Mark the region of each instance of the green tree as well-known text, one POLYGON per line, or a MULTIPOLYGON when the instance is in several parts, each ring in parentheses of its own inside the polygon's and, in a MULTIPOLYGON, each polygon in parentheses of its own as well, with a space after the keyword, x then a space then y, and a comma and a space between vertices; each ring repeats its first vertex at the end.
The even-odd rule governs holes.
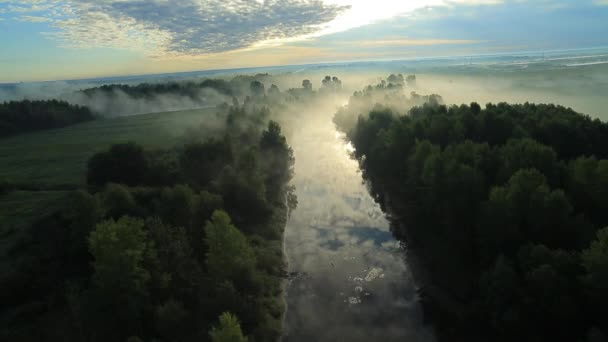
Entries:
POLYGON ((270 121, 267 129, 262 133, 262 137, 260 143, 263 159, 265 169, 263 170, 266 177, 265 181, 266 195, 268 200, 271 202, 285 203, 284 191, 287 184, 293 176, 293 168, 295 161, 292 150, 287 143, 285 136, 281 132, 281 126, 276 122, 270 121))
POLYGON ((115 144, 106 152, 102 152, 94 155, 88 162, 87 181, 89 185, 102 186, 110 182, 124 184, 131 186, 143 184, 148 168, 147 160, 142 147, 133 142, 121 144, 115 144))
POLYGON ((211 220, 205 225, 206 240, 208 248, 207 253, 207 268, 210 275, 218 280, 231 280, 236 283, 244 277, 250 276, 254 270, 255 262, 255 258, 254 253, 246 238, 231 222, 230 218, 226 212, 220 211, 215 211, 212 216, 211 220))
POLYGON ((604 320, 604 324, 608 323, 606 319, 608 312, 608 226, 598 231, 596 236, 596 240, 591 243, 589 247, 582 252, 582 263, 586 271, 584 282, 594 305, 600 315, 604 320))
POLYGON ((181 169, 188 183, 195 188, 205 186, 217 177, 220 172, 224 167, 232 162, 232 148, 227 140, 210 140, 204 143, 195 143, 186 145, 180 153, 179 162, 181 169))
POLYGON ((144 263, 154 252, 143 229, 144 225, 142 220, 127 217, 123 217, 117 221, 111 220, 105 221, 97 225, 95 230, 91 232, 89 239, 89 249, 94 258, 93 266, 94 272, 92 279, 93 288, 91 294, 91 298, 93 305, 89 307, 96 319, 97 327, 96 331, 104 331, 111 336, 117 335, 123 338, 133 335, 139 335, 142 329, 141 320, 145 299, 148 295, 147 284, 150 278, 150 273, 144 267, 144 263))
POLYGON ((247 337, 243 336, 238 318, 232 314, 227 312, 220 315, 218 325, 211 330, 209 334, 210 334, 212 342, 247 342, 247 337))
MULTIPOLYGON (((158 219, 151 219, 146 222, 149 233, 149 237, 153 242, 158 255, 160 270, 159 278, 160 282, 159 287, 169 289, 173 295, 177 296, 185 302, 195 296, 197 290, 201 282, 202 274, 201 266, 197 260, 186 231, 183 227, 173 227, 164 223, 158 219)), ((202 245, 203 241, 199 243, 202 245)))
POLYGON ((521 169, 529 169, 533 168, 539 170, 548 180, 551 185, 557 185, 559 182, 559 172, 560 168, 557 162, 557 156, 553 149, 543 145, 531 139, 511 139, 500 150, 502 167, 500 169, 498 183, 502 183, 509 179, 515 172, 521 169))
POLYGON ((492 320, 494 327, 504 333, 513 333, 520 319, 519 313, 517 309, 517 301, 520 296, 520 280, 510 260, 501 255, 497 259, 492 269, 485 273, 482 277, 481 291, 484 299, 484 303, 493 315, 492 320))
POLYGON ((103 210, 100 202, 98 198, 81 189, 72 193, 69 198, 67 207, 64 213, 65 217, 70 223, 70 252, 75 256, 82 258, 88 251, 87 239, 90 233, 98 222, 103 218, 103 210))
POLYGON ((105 189, 101 194, 101 201, 105 210, 107 215, 115 219, 125 215, 133 215, 137 209, 136 203, 131 193, 128 188, 122 185, 110 183, 106 185, 105 189))
POLYGON ((164 188, 161 192, 160 198, 158 204, 158 213, 164 222, 189 229, 192 223, 194 214, 194 209, 196 198, 192 190, 188 186, 182 185, 178 185, 171 188, 164 188))
POLYGON ((268 94, 273 95, 281 94, 280 93, 280 91, 277 85, 273 84, 269 87, 268 94))
MULTIPOLYGON (((572 238, 574 234, 573 220, 571 216, 573 209, 562 190, 551 190, 547 184, 546 179, 541 173, 534 169, 517 171, 510 179, 505 187, 495 187, 491 192, 487 208, 492 210, 486 212, 486 217, 494 216, 496 219, 493 227, 487 226, 482 229, 492 229, 497 233, 512 231, 513 227, 517 227, 517 232, 521 237, 526 236, 532 241, 545 244, 550 247, 557 246, 576 246, 577 240, 572 238)), ((517 248, 521 240, 513 240, 512 248, 517 248)), ((499 240, 495 240, 496 243, 505 245, 499 240)), ((518 250, 514 249, 507 253, 514 253, 518 250)))
POLYGON ((306 79, 302 81, 302 86, 305 90, 312 91, 312 85, 311 81, 306 79))
POLYGON ((188 313, 181 302, 171 299, 170 299, 157 307, 155 311, 156 325, 157 330, 163 338, 169 341, 180 341, 184 335, 187 322, 188 313))
POLYGON ((251 94, 255 97, 260 97, 264 95, 265 93, 265 88, 264 84, 259 81, 255 80, 256 81, 251 82, 250 86, 251 94))

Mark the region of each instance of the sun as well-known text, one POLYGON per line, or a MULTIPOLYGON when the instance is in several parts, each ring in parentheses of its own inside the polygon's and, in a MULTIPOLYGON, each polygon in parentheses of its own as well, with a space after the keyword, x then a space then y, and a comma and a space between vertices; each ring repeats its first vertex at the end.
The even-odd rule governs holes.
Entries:
POLYGON ((350 29, 367 25, 377 21, 391 18, 396 16, 405 15, 421 8, 432 6, 444 5, 446 2, 442 0, 394 1, 396 0, 376 0, 372 1, 364 0, 325 0, 324 2, 328 4, 343 6, 350 6, 350 8, 344 12, 326 26, 320 33, 321 35, 345 31, 350 29))

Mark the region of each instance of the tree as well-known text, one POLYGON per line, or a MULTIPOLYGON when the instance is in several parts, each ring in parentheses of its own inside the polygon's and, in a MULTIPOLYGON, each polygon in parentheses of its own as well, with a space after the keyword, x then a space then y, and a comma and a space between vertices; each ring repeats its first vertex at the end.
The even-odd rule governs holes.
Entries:
POLYGON ((212 139, 204 143, 195 143, 186 145, 180 153, 179 161, 180 166, 185 178, 192 187, 201 187, 205 186, 214 179, 226 165, 232 162, 232 148, 227 140, 216 140, 212 139))
POLYGON ((534 168, 541 172, 548 180, 551 185, 558 185, 559 179, 559 167, 556 154, 552 148, 543 145, 531 139, 511 139, 505 145, 500 148, 502 166, 499 173, 498 183, 502 183, 509 179, 515 172, 521 169, 529 169, 534 168))
POLYGON ((260 97, 264 95, 265 93, 265 89, 264 84, 259 81, 255 80, 256 81, 251 82, 250 87, 251 92, 254 97, 260 97))
POLYGON ((493 315, 492 319, 492 323, 496 329, 500 330, 503 334, 513 333, 520 319, 516 302, 519 297, 520 285, 520 280, 511 262, 501 254, 497 259, 493 268, 487 272, 482 277, 481 289, 484 299, 484 303, 490 310, 493 315))
POLYGON ((268 125, 268 129, 263 132, 260 144, 264 161, 266 180, 266 185, 267 199, 274 202, 278 201, 282 202, 285 199, 281 197, 284 188, 293 176, 293 167, 295 160, 293 156, 293 152, 287 143, 285 136, 282 135, 280 125, 274 121, 270 121, 268 125))
MULTIPOLYGON (((505 187, 496 187, 491 191, 488 206, 494 210, 485 213, 490 217, 489 213, 496 218, 494 227, 488 226, 483 229, 490 229, 498 234, 517 229, 518 240, 511 240, 511 247, 516 248, 518 244, 523 242, 524 236, 534 242, 545 244, 550 247, 564 246, 569 247, 576 246, 577 240, 573 238, 574 231, 573 220, 571 216, 573 209, 562 190, 551 190, 547 184, 546 179, 541 173, 534 169, 518 170, 510 179, 505 187)), ((497 245, 508 246, 506 241, 494 240, 497 245)))
POLYGON ((162 218, 164 222, 189 229, 191 226, 194 216, 195 197, 193 191, 188 186, 182 185, 178 185, 171 188, 164 188, 161 192, 158 204, 157 214, 162 218))
POLYGON ((64 101, 51 100, 39 101, 22 100, 0 103, 0 137, 23 132, 55 128, 63 127, 80 122, 89 121, 95 118, 87 107, 72 105, 64 101))
POLYGON ((312 91, 312 85, 311 81, 306 79, 302 81, 302 86, 305 90, 312 91))
POLYGON ((89 185, 102 186, 110 182, 124 184, 131 186, 143 184, 148 167, 147 160, 142 147, 133 142, 129 142, 122 144, 115 144, 107 152, 103 152, 96 154, 88 161, 87 174, 87 181, 89 185))
POLYGON ((408 75, 406 78, 407 85, 410 87, 415 87, 416 85, 416 76, 414 75, 408 75))
POLYGON ((399 85, 403 85, 404 83, 404 78, 402 74, 394 75, 396 74, 391 74, 387 79, 388 82, 394 84, 399 85))
POLYGON ((602 225, 608 223, 608 212, 606 209, 608 206, 608 160, 598 160, 594 157, 580 157, 575 160, 571 161, 568 166, 568 177, 566 189, 569 193, 573 200, 575 207, 580 210, 585 210, 586 213, 596 225, 602 225))
MULTIPOLYGON (((194 206, 194 222, 193 227, 198 230, 202 230, 205 224, 211 217, 214 211, 223 208, 223 200, 222 196, 206 191, 202 191, 197 197, 194 206)), ((202 239, 198 240, 202 243, 202 239)))
POLYGON ((106 185, 103 192, 101 194, 101 200, 104 208, 108 216, 117 219, 122 216, 135 214, 136 208, 136 204, 134 199, 128 188, 122 185, 110 183, 106 185))
POLYGON ((182 303, 173 299, 170 299, 157 307, 155 311, 156 321, 156 328, 157 330, 163 338, 169 341, 177 341, 182 340, 185 330, 188 313, 184 308, 182 303))
POLYGON ((590 246, 582 252, 582 263, 587 273, 585 280, 587 286, 593 298, 601 301, 596 304, 604 305, 608 304, 608 295, 606 291, 608 291, 608 227, 597 231, 596 240, 592 242, 590 246))
POLYGON ((277 85, 273 84, 269 87, 268 94, 273 95, 281 94, 280 93, 280 91, 277 85))
POLYGON ((210 331, 211 341, 214 342, 247 342, 247 337, 243 336, 240 326, 240 324, 237 317, 228 312, 225 312, 220 315, 219 320, 219 324, 210 331))
POLYGON ((133 335, 139 335, 142 329, 140 320, 143 314, 144 301, 148 294, 147 284, 150 279, 150 274, 144 266, 145 261, 153 255, 154 251, 148 241, 147 236, 143 229, 144 225, 142 220, 127 217, 123 217, 116 222, 112 219, 98 224, 89 237, 89 249, 94 259, 93 265, 94 273, 92 279, 93 286, 91 296, 92 304, 89 308, 96 317, 96 325, 112 336, 117 335, 123 338, 133 335))
POLYGON ((201 253, 199 249, 203 246, 202 236, 200 241, 190 239, 187 233, 183 227, 175 227, 165 224, 158 219, 150 219, 145 222, 149 232, 150 239, 154 244, 158 259, 159 271, 156 275, 159 282, 157 287, 170 290, 172 295, 184 302, 190 302, 196 295, 196 291, 201 282, 202 273, 201 266, 194 253, 201 253), (197 249, 193 249, 192 243, 197 249))
POLYGON ((235 282, 235 285, 248 285, 241 282, 252 275, 255 264, 255 258, 254 253, 246 238, 235 226, 231 224, 231 220, 227 213, 223 211, 215 211, 212 216, 211 220, 206 224, 205 228, 206 242, 208 247, 207 254, 207 268, 210 276, 219 281, 224 280, 230 280, 235 282))
POLYGON ((325 76, 325 77, 322 81, 322 85, 324 89, 332 91, 340 90, 342 85, 342 83, 339 79, 339 78, 335 76, 333 77, 329 76, 325 76))
POLYGON ((117 222, 112 219, 99 223, 89 236, 89 249, 94 258, 93 266, 94 270, 93 281, 98 288, 119 292, 124 289, 127 293, 145 293, 145 285, 149 278, 149 273, 142 266, 146 253, 150 247, 148 243, 146 234, 143 229, 144 225, 142 220, 122 216, 117 222))
POLYGON ((64 213, 65 217, 70 223, 70 251, 73 256, 81 258, 86 255, 88 248, 87 239, 90 233, 95 227, 95 225, 103 218, 103 210, 100 202, 98 198, 81 189, 72 193, 69 198, 67 207, 64 213))

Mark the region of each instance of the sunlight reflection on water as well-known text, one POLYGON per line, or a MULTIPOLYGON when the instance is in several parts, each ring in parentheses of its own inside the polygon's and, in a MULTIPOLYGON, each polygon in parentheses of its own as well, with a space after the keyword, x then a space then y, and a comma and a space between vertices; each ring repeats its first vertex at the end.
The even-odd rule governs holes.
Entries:
POLYGON ((327 111, 298 123, 298 129, 289 137, 296 159, 294 183, 297 189, 298 207, 292 214, 285 233, 285 244, 291 276, 287 290, 287 307, 284 341, 371 341, 381 339, 385 341, 433 341, 432 332, 423 325, 415 286, 407 267, 403 250, 390 232, 388 223, 379 207, 370 196, 362 180, 357 162, 350 157, 354 147, 344 140, 344 135, 336 131, 331 120, 332 115, 327 111))

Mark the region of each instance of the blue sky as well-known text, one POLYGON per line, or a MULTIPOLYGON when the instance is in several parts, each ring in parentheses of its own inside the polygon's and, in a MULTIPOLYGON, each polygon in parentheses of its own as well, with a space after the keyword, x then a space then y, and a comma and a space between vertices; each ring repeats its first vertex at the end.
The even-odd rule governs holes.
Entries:
POLYGON ((568 49, 608 46, 608 0, 373 0, 132 0, 0 0, 0 82, 47 80, 259 66, 362 60, 414 58, 455 55, 466 55, 568 49))

